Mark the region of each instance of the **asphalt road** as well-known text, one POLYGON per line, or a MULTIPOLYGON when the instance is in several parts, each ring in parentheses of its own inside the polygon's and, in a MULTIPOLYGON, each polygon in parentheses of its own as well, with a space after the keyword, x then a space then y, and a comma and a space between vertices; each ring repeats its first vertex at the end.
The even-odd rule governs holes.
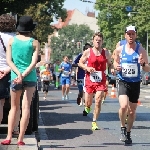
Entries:
POLYGON ((102 110, 98 120, 99 130, 93 132, 91 129, 92 113, 94 108, 94 102, 93 104, 91 113, 86 117, 81 115, 84 107, 79 107, 76 103, 76 99, 78 91, 77 92, 77 87, 72 87, 69 95, 71 100, 67 101, 61 101, 61 90, 53 90, 53 86, 49 92, 47 101, 43 101, 43 94, 44 93, 40 92, 40 122, 39 129, 40 143, 41 149, 46 150, 58 149, 59 150, 70 150, 75 149, 80 150, 84 149, 89 150, 133 150, 150 150, 150 111, 149 106, 150 108, 150 102, 148 96, 149 96, 150 88, 149 86, 141 86, 141 93, 140 98, 141 106, 138 106, 137 111, 137 117, 132 130, 132 138, 133 142, 132 146, 126 146, 119 140, 120 136, 120 124, 118 116, 118 112, 119 106, 117 98, 113 99, 109 97, 111 90, 109 87, 109 94, 105 102, 102 106, 102 110))

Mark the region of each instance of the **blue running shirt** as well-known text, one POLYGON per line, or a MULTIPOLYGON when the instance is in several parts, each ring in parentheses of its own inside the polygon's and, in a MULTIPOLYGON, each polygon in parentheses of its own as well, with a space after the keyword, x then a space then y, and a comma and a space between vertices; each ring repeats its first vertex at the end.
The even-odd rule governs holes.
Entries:
POLYGON ((59 67, 60 69, 63 68, 64 68, 64 69, 61 74, 61 77, 70 77, 69 71, 70 72, 72 67, 70 63, 66 62, 62 62, 59 67))
POLYGON ((125 51, 125 46, 127 45, 123 45, 123 48, 122 53, 120 58, 120 62, 122 69, 118 74, 119 79, 123 80, 127 82, 139 82, 140 80, 140 64, 138 63, 139 53, 139 49, 140 45, 138 44, 137 43, 136 50, 132 53, 134 54, 127 54, 125 51))

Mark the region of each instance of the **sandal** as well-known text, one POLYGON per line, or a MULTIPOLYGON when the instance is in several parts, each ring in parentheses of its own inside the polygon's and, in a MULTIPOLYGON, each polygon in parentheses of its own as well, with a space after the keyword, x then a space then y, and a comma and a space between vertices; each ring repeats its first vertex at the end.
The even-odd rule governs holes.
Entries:
POLYGON ((20 141, 16 143, 18 144, 16 145, 21 146, 22 146, 26 144, 22 141, 20 141))
POLYGON ((0 143, 3 145, 10 145, 11 144, 11 140, 5 140, 0 143))

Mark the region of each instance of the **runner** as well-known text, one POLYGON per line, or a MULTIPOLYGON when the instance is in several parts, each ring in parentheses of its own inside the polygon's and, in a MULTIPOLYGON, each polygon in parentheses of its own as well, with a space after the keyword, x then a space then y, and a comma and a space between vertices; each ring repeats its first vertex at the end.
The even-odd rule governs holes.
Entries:
POLYGON ((148 59, 146 54, 146 50, 139 44, 138 45, 135 41, 137 36, 137 30, 135 26, 127 26, 125 30, 125 37, 127 41, 126 45, 119 46, 115 51, 114 67, 115 67, 117 71, 119 71, 118 75, 119 79, 119 86, 118 91, 120 107, 119 112, 119 116, 121 123, 121 136, 120 140, 125 142, 125 146, 127 144, 132 144, 131 133, 131 128, 132 128, 135 117, 137 105, 140 92, 140 65, 141 65, 144 71, 150 71, 150 67, 148 64, 148 59), (128 108, 129 114, 127 123, 127 127, 126 129, 125 122, 127 110, 128 108))
POLYGON ((49 88, 50 80, 52 80, 52 74, 50 70, 49 64, 47 63, 44 65, 46 69, 45 69, 40 72, 40 76, 43 81, 43 92, 45 92, 45 97, 44 95, 43 99, 46 100, 49 88))
MULTIPOLYGON (((75 59, 73 63, 73 67, 77 67, 76 70, 76 77, 78 89, 79 91, 77 100, 77 104, 80 106, 82 106, 84 104, 83 97, 83 90, 84 80, 85 72, 82 68, 78 67, 78 65, 79 61, 82 56, 82 53, 80 53, 75 59)), ((83 52, 89 48, 93 47, 88 43, 87 42, 83 48, 83 52)))
POLYGON ((60 63, 59 60, 56 60, 56 63, 54 65, 54 71, 55 81, 54 79, 55 85, 55 86, 56 91, 59 87, 59 83, 60 77, 59 67, 60 63))
POLYGON ((62 100, 69 100, 69 98, 68 94, 70 89, 70 85, 71 79, 70 80, 71 69, 71 65, 68 61, 68 57, 66 56, 63 57, 63 62, 61 63, 59 67, 59 71, 61 71, 61 78, 62 92, 62 100))
POLYGON ((95 106, 92 125, 92 130, 97 130, 98 128, 96 121, 97 121, 101 108, 102 95, 103 95, 105 89, 106 91, 106 77, 105 73, 106 67, 106 63, 108 63, 108 66, 112 66, 112 64, 110 61, 110 55, 108 51, 103 50, 102 46, 103 42, 103 37, 102 33, 98 32, 99 33, 95 33, 93 37, 93 43, 94 47, 89 49, 85 51, 84 52, 79 62, 79 66, 85 70, 86 71, 85 78, 85 107, 83 113, 83 115, 87 115, 91 111, 91 107, 94 93, 96 93, 95 96, 95 106))

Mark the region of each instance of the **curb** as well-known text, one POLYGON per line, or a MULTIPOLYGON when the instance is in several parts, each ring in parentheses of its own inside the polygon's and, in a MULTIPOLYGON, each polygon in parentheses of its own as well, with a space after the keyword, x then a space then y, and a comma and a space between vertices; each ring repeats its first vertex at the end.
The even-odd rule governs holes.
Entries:
POLYGON ((40 139, 39 144, 38 142, 39 146, 39 150, 43 150, 50 149, 51 148, 50 144, 51 144, 46 133, 45 127, 41 116, 40 109, 39 112, 39 130, 38 128, 39 134, 38 135, 40 139))

